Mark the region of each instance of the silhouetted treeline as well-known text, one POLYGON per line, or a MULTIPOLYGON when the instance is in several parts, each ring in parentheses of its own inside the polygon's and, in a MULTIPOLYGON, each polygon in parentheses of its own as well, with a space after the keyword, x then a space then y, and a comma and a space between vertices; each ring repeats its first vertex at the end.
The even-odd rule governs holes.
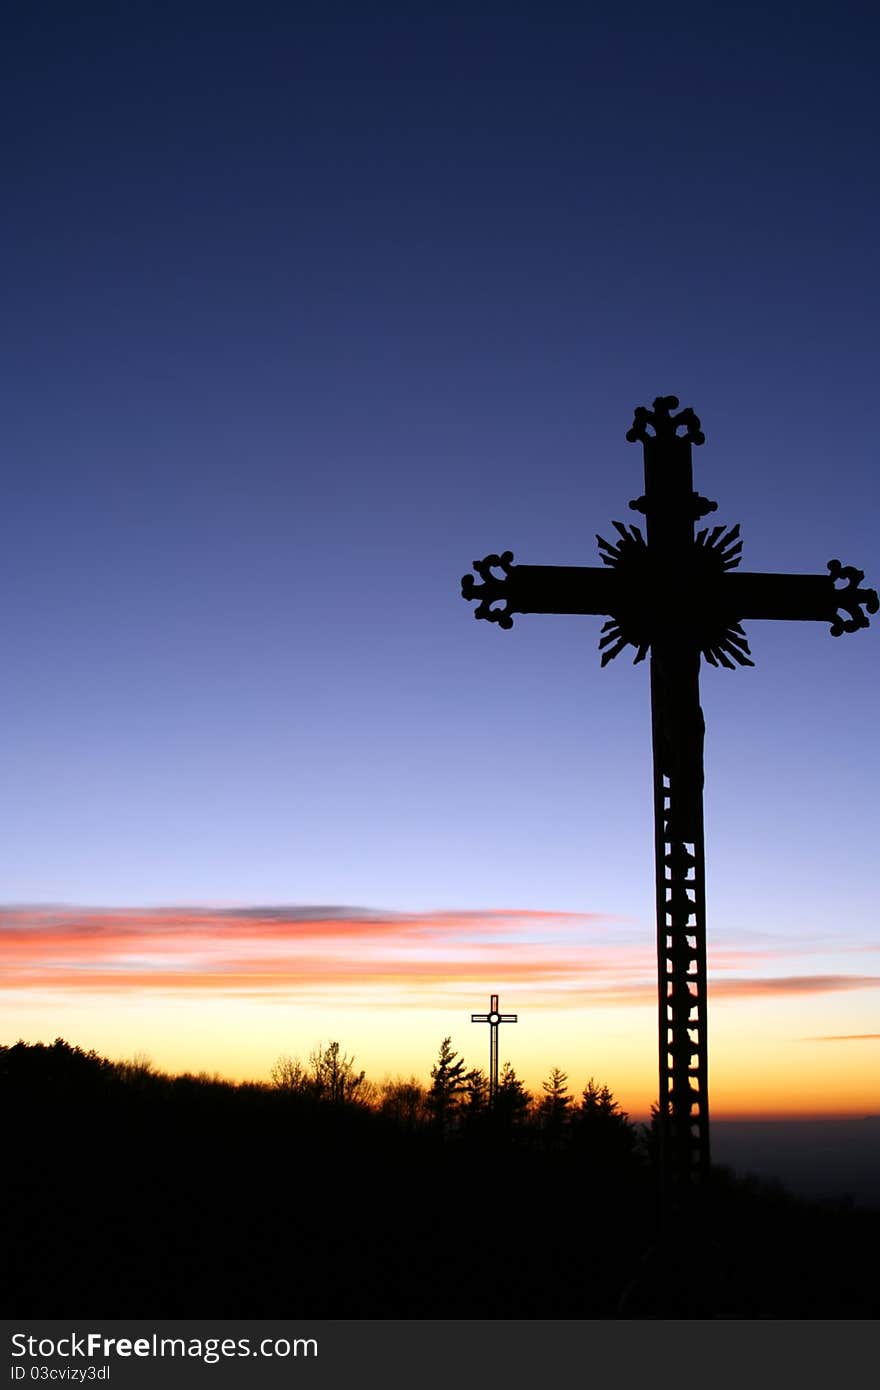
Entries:
POLYGON ((617 1169, 647 1156, 649 1138, 630 1122, 607 1085, 600 1085, 591 1077, 578 1097, 570 1095, 567 1074, 554 1067, 538 1098, 528 1092, 509 1061, 501 1070, 497 1092, 491 1104, 488 1078, 480 1068, 468 1068, 448 1037, 443 1039, 427 1088, 414 1076, 387 1078, 380 1084, 370 1082, 336 1041, 312 1050, 307 1061, 288 1056, 280 1057, 271 1070, 272 1083, 279 1091, 303 1104, 357 1105, 371 1110, 384 1121, 412 1132, 420 1128, 449 1143, 486 1143, 557 1150, 571 1146, 590 1165, 617 1169))
POLYGON ((164 1076, 145 1062, 116 1063, 58 1039, 54 1044, 0 1047, 0 1098, 4 1120, 4 1307, 12 1317, 156 1317, 551 1318, 677 1316, 869 1317, 878 1314, 877 1281, 865 1279, 880 1232, 880 1213, 827 1210, 717 1172, 683 1241, 657 1236, 655 1179, 646 1132, 630 1124, 607 1087, 592 1080, 575 1096, 557 1069, 532 1098, 508 1067, 491 1111, 484 1078, 463 1066, 446 1039, 426 1087, 413 1078, 371 1083, 337 1044, 317 1048, 306 1062, 281 1058, 269 1084, 235 1084, 201 1075, 164 1076))

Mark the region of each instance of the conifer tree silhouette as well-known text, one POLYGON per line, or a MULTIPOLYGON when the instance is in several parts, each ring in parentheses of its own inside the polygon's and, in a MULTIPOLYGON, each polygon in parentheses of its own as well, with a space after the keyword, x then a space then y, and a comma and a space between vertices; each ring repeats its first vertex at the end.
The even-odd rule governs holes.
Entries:
POLYGON ((545 1093, 538 1104, 538 1113, 545 1145, 552 1148, 560 1146, 566 1133, 570 1116, 571 1095, 568 1090, 568 1081, 567 1074, 557 1067, 553 1067, 549 1076, 541 1085, 545 1093))
POLYGON ((466 1084, 466 1063, 452 1047, 451 1037, 447 1036, 442 1042, 437 1062, 431 1069, 432 1084, 427 1097, 427 1109, 435 1127, 442 1133, 448 1130, 466 1084))

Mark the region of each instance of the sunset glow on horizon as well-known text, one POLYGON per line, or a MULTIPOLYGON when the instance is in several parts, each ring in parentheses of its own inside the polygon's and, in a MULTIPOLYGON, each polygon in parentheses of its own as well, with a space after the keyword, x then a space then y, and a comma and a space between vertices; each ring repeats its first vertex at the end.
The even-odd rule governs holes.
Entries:
MULTIPOLYGON (((373 1080, 414 1073, 425 1083, 442 1037, 449 1034, 470 1065, 484 1065, 485 1038, 468 1021, 492 990, 520 1020, 502 1029, 502 1053, 533 1093, 556 1064, 566 1071, 575 1095, 592 1075, 609 1085, 630 1113, 645 1117, 656 1091, 656 984, 653 940, 632 922, 596 914, 508 910, 419 913, 279 906, 144 909, 6 908, 0 923, 5 968, 2 995, 7 1023, 6 1041, 51 1041, 56 1035, 119 1060, 142 1053, 166 1071, 205 1071, 238 1080, 265 1080, 280 1055, 306 1056, 320 1042, 338 1038, 373 1080)), ((747 946, 720 945, 710 952, 713 1114, 863 1114, 880 1108, 877 1084, 877 1035, 869 1030, 880 981, 858 947, 830 962, 812 947, 753 942, 747 946)))

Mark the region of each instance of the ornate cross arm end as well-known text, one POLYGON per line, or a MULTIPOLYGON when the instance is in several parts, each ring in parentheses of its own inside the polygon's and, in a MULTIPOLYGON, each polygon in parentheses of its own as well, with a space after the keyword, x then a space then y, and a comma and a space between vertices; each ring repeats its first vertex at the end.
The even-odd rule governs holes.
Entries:
POLYGON ((473 561, 473 567, 482 582, 479 586, 471 573, 462 577, 462 597, 469 601, 480 600, 474 614, 475 618, 494 622, 505 629, 510 629, 513 624, 510 608, 510 598, 507 585, 513 560, 513 552, 507 551, 500 554, 490 554, 483 559, 473 561), (496 609, 491 605, 498 601, 504 601, 505 607, 496 609), (503 578, 491 571, 500 569, 503 573, 503 578))
POLYGON ((843 566, 834 558, 827 565, 834 588, 834 597, 836 608, 831 627, 831 635, 838 636, 845 632, 853 632, 871 625, 865 613, 876 614, 880 608, 877 590, 859 588, 865 573, 851 566, 843 566), (849 618, 841 617, 841 610, 849 614, 849 618), (846 587, 838 588, 838 581, 842 581, 846 587))

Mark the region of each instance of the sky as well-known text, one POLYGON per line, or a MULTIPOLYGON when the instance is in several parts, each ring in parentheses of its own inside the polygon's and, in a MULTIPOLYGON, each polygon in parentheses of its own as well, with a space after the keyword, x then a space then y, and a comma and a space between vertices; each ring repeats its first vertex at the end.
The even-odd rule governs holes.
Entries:
MULTIPOLYGON (((489 1041, 469 1019, 494 990, 519 1021, 502 1031, 501 1052, 533 1089, 558 1064, 579 1090, 591 1075, 610 1085, 632 1114, 645 1115, 657 1089, 648 663, 599 665, 599 618, 518 616, 510 633, 474 620, 459 585, 475 558, 510 548, 519 564, 599 564, 596 542, 642 490, 641 448, 624 440, 636 406, 673 393, 700 415, 707 443, 694 451, 695 484, 743 534, 743 569, 820 574, 834 557, 880 584, 876 418, 879 216, 876 166, 880 21, 870 5, 484 6, 95 3, 32 3, 14 5, 5 43, 4 416, 5 705, 0 845, 3 1041, 67 1039, 118 1057, 148 1054, 159 1066, 265 1079, 274 1060, 336 1037, 372 1075, 427 1075, 444 1036, 477 1065, 489 1041)), ((822 624, 749 623, 754 670, 705 670, 710 1096, 716 1114, 863 1113, 880 1111, 880 939, 877 932, 876 693, 880 663, 877 625, 835 640, 822 624)))

